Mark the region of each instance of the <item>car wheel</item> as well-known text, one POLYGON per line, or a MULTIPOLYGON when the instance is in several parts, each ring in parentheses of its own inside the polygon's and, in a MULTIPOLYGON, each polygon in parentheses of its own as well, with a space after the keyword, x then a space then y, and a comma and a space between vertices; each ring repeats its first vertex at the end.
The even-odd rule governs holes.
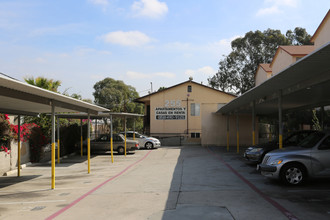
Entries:
POLYGON ((153 148, 153 144, 151 142, 147 142, 145 145, 145 148, 148 149, 152 149, 153 148))
POLYGON ((125 151, 124 147, 118 147, 117 151, 119 155, 120 153, 121 155, 125 153, 125 151))
POLYGON ((305 169, 302 165, 298 164, 289 164, 285 166, 284 166, 281 171, 281 179, 285 184, 290 185, 298 185, 303 183, 307 177, 305 169))

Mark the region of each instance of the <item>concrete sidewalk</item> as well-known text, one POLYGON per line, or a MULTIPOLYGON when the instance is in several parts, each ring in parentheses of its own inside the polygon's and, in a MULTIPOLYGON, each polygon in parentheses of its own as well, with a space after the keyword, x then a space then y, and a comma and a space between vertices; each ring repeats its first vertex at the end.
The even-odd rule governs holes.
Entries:
POLYGON ((329 219, 329 214, 322 209, 330 203, 325 202, 325 206, 315 206, 309 205, 309 209, 299 203, 286 200, 286 195, 290 195, 286 189, 266 179, 256 172, 254 167, 244 164, 238 155, 234 153, 228 153, 222 148, 204 148, 199 146, 164 147, 153 150, 141 150, 126 156, 115 155, 115 164, 111 163, 109 154, 98 155, 91 158, 91 174, 87 174, 87 161, 79 156, 72 156, 62 160, 60 164, 56 164, 56 188, 51 191, 50 164, 40 164, 26 167, 22 171, 22 177, 9 176, 0 178, 0 219, 134 219, 167 220, 180 219, 254 219, 280 220, 285 219, 329 219), (281 205, 286 208, 286 214, 280 209, 281 205), (264 197, 258 190, 266 192, 264 197), (250 184, 254 185, 256 189, 251 188, 250 184))

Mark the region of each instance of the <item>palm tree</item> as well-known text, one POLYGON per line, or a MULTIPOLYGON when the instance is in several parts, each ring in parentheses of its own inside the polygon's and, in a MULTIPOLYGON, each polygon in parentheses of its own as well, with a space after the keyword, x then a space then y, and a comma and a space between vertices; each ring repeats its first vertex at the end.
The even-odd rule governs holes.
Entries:
POLYGON ((45 89, 55 92, 58 92, 58 87, 61 86, 61 81, 57 80, 56 81, 52 79, 48 79, 44 77, 37 77, 35 80, 34 77, 29 77, 31 78, 26 78, 24 79, 26 83, 45 89))

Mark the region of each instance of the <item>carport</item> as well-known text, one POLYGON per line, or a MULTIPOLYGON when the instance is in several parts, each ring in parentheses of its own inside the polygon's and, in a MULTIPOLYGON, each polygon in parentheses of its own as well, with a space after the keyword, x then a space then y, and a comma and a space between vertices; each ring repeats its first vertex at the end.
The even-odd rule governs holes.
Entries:
MULTIPOLYGON (((124 123, 125 123, 124 127, 125 137, 125 157, 126 155, 126 122, 127 118, 129 118, 144 117, 144 115, 132 113, 118 112, 100 112, 96 115, 90 115, 88 118, 88 114, 84 113, 63 114, 56 114, 56 117, 59 118, 76 119, 80 119, 81 123, 81 144, 80 142, 81 150, 81 156, 83 156, 83 148, 82 127, 82 119, 88 119, 88 120, 108 118, 110 119, 110 140, 109 144, 111 153, 111 159, 112 163, 114 163, 113 150, 113 117, 119 117, 124 118, 124 123)), ((90 153, 89 155, 90 148, 88 151, 88 162, 90 159, 90 153)), ((58 146, 59 144, 59 125, 58 128, 58 146)), ((88 163, 88 172, 90 172, 90 163, 88 163)), ((135 130, 135 119, 134 121, 134 132, 135 130)), ((135 139, 135 135, 134 133, 133 139, 135 139)), ((59 151, 58 153, 58 159, 59 157, 59 151)))
MULTIPOLYGON (((21 82, 3 74, 0 74, 0 101, 1 103, 0 112, 13 115, 18 115, 18 137, 20 137, 20 116, 24 115, 37 116, 41 113, 51 113, 52 125, 51 152, 51 174, 52 178, 51 183, 51 188, 55 189, 55 112, 61 113, 86 112, 89 118, 92 115, 96 115, 100 112, 104 112, 109 111, 105 108, 76 99, 57 93, 53 92, 21 82)), ((18 138, 18 152, 17 171, 17 175, 20 176, 20 138, 18 138)))
MULTIPOLYGON (((283 122, 282 113, 291 110, 299 110, 320 107, 324 112, 324 106, 330 105, 330 42, 322 47, 307 55, 258 86, 253 88, 247 92, 225 105, 216 112, 219 114, 228 115, 236 115, 237 119, 237 140, 239 140, 238 127, 239 115, 246 114, 251 114, 252 120, 252 143, 255 144, 255 120, 256 116, 278 114, 279 130, 279 147, 282 148, 283 122)), ((227 121, 227 133, 229 128, 227 121)), ((227 137, 227 147, 229 145, 227 137)))

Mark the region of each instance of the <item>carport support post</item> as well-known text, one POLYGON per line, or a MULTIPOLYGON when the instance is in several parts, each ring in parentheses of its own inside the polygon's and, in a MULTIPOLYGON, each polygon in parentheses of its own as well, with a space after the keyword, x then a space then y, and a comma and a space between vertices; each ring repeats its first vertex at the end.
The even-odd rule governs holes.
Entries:
POLYGON ((98 136, 97 134, 98 132, 98 120, 96 117, 95 122, 95 138, 99 137, 98 136))
POLYGON ((81 158, 83 155, 83 128, 82 119, 80 119, 80 125, 81 139, 80 145, 81 151, 81 158))
POLYGON ((57 117, 57 162, 59 165, 60 161, 60 126, 59 117, 57 117))
POLYGON ((127 144, 126 141, 127 141, 126 136, 126 117, 125 115, 124 121, 125 123, 125 127, 124 125, 125 129, 125 145, 124 143, 125 149, 125 157, 126 155, 127 144))
POLYGON ((135 140, 135 118, 133 118, 133 140, 135 140))
POLYGON ((229 115, 227 115, 227 151, 229 151, 229 115))
POLYGON ((239 117, 237 113, 236 117, 236 121, 237 133, 237 153, 239 153, 239 117))
POLYGON ((255 145, 255 101, 253 101, 252 104, 252 144, 255 145))
POLYGON ((51 123, 51 142, 52 140, 51 147, 51 175, 52 179, 51 184, 51 189, 55 189, 55 106, 53 102, 52 101, 52 106, 51 123))
POLYGON ((279 147, 281 150, 283 146, 283 142, 282 140, 283 134, 282 119, 282 90, 279 90, 278 104, 279 120, 279 147))
POLYGON ((17 174, 18 178, 20 176, 21 160, 21 147, 20 132, 21 134, 20 129, 21 123, 20 121, 21 117, 22 116, 18 115, 18 134, 17 132, 18 136, 18 152, 17 167, 17 174))
POLYGON ((111 159, 112 163, 114 163, 113 150, 113 124, 112 115, 110 115, 110 121, 111 119, 110 126, 111 131, 110 134, 110 140, 111 154, 111 159))
POLYGON ((87 133, 87 149, 88 165, 88 174, 90 174, 90 113, 88 113, 88 119, 87 128, 88 126, 87 133))

